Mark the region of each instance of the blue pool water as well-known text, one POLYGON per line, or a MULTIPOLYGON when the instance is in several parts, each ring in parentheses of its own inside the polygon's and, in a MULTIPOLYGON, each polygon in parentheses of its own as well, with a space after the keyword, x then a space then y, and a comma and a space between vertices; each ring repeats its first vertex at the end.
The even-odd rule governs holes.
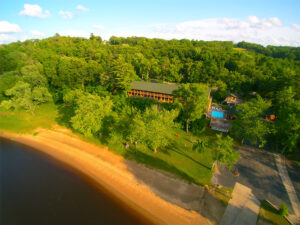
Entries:
POLYGON ((223 119, 224 117, 224 113, 222 112, 216 111, 212 111, 211 116, 213 118, 218 118, 223 119))

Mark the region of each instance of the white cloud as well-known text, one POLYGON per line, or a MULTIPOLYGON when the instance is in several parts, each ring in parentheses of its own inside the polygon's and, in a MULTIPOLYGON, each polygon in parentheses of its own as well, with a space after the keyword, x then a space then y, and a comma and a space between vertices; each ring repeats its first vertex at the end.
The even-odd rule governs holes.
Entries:
POLYGON ((250 26, 257 28, 262 28, 260 29, 266 28, 270 28, 274 26, 278 26, 278 27, 282 26, 282 24, 279 18, 275 17, 269 18, 270 19, 263 18, 265 19, 259 19, 258 17, 254 16, 248 16, 248 22, 250 26))
POLYGON ((17 38, 13 36, 5 34, 0 34, 0 44, 3 44, 5 42, 12 42, 17 40, 17 38))
POLYGON ((104 29, 104 26, 100 25, 93 25, 93 28, 96 29, 100 30, 104 29))
POLYGON ((263 18, 261 19, 255 16, 250 16, 246 19, 226 18, 211 18, 192 21, 187 21, 175 24, 156 24, 149 26, 146 28, 140 28, 139 31, 121 30, 109 33, 110 35, 129 36, 140 36, 161 38, 168 39, 183 39, 183 38, 208 41, 211 40, 230 41, 239 42, 244 40, 250 42, 258 43, 264 45, 285 45, 300 46, 300 25, 285 26, 281 23, 280 19, 276 17, 270 18, 263 18))
POLYGON ((46 9, 44 13, 42 9, 39 5, 24 4, 24 10, 20 11, 19 15, 24 15, 34 17, 42 18, 46 18, 50 16, 51 15, 49 11, 47 10, 46 9))
POLYGON ((255 25, 261 22, 260 21, 256 16, 248 16, 248 20, 251 25, 255 25))
POLYGON ((88 32, 77 30, 68 30, 64 31, 58 32, 61 36, 67 36, 76 37, 80 37, 89 38, 90 37, 90 33, 88 32))
POLYGON ((77 5, 77 9, 83 11, 89 11, 90 9, 85 7, 81 5, 77 5))
POLYGON ((292 24, 292 27, 297 30, 300 30, 300 25, 296 24, 292 24))
POLYGON ((73 16, 71 12, 67 11, 60 10, 59 13, 64 19, 72 19, 73 16))
POLYGON ((269 20, 273 25, 278 26, 282 26, 282 24, 279 18, 275 17, 271 18, 269 20))
POLYGON ((44 37, 45 35, 45 34, 41 32, 36 30, 32 30, 31 32, 30 30, 30 34, 35 37, 44 37))
POLYGON ((20 26, 16 24, 12 24, 7 21, 0 21, 0 33, 15 33, 20 32, 22 31, 20 27, 18 27, 20 26))

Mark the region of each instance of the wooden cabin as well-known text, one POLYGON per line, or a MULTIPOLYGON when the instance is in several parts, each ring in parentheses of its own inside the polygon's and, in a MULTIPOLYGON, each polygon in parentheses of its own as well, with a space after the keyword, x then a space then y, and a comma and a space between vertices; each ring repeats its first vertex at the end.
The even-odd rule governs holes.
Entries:
POLYGON ((177 89, 179 85, 175 84, 172 84, 156 83, 140 81, 133 81, 131 90, 128 92, 128 96, 138 98, 153 99, 159 102, 163 102, 172 103, 174 102, 174 98, 173 91, 177 89))
POLYGON ((232 94, 231 94, 227 96, 225 100, 226 103, 229 104, 236 104, 238 99, 238 97, 236 95, 232 94))

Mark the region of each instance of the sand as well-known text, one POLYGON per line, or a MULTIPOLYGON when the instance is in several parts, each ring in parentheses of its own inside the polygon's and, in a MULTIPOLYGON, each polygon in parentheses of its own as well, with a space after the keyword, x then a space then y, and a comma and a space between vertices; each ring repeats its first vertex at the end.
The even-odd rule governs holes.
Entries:
POLYGON ((0 136, 5 138, 12 139, 17 142, 27 145, 56 159, 74 168, 90 178, 107 191, 124 203, 130 208, 137 211, 155 224, 185 225, 208 224, 213 224, 198 213, 192 210, 187 210, 165 200, 160 197, 156 194, 147 186, 136 178, 132 172, 132 167, 128 168, 128 162, 122 157, 108 151, 107 147, 100 147, 90 143, 83 141, 68 129, 57 126, 50 130, 42 129, 37 129, 38 135, 34 136, 31 134, 17 134, 5 132, 1 132, 0 136))

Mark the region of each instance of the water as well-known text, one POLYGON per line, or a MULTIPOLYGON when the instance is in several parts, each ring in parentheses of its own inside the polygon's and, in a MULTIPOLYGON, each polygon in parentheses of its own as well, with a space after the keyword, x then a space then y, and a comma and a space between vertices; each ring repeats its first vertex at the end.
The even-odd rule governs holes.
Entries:
POLYGON ((0 138, 0 225, 45 225, 49 224, 54 225, 68 225, 91 224, 116 225, 151 224, 142 217, 117 201, 92 183, 75 173, 70 168, 66 167, 44 155, 25 146, 5 140, 0 138))
POLYGON ((222 112, 216 111, 212 111, 211 116, 213 118, 219 118, 223 119, 224 117, 224 113, 222 112))

